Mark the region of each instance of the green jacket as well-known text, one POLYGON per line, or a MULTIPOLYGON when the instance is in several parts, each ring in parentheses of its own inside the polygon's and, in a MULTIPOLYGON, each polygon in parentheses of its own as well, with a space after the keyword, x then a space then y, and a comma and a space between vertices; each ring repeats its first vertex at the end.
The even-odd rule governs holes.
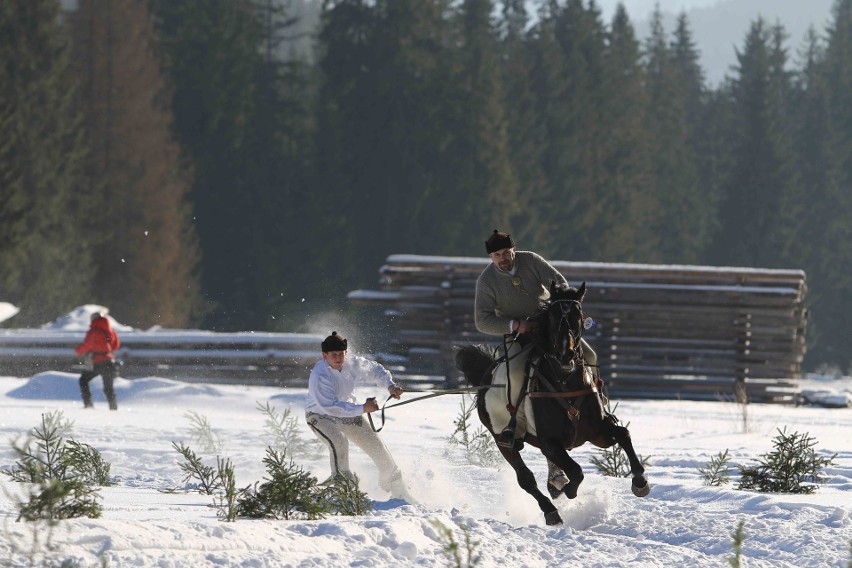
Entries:
POLYGON ((511 322, 515 319, 524 319, 537 314, 543 301, 548 299, 551 281, 555 281, 559 284, 567 284, 566 279, 549 263, 536 253, 527 251, 517 251, 515 256, 514 275, 501 270, 493 263, 483 270, 477 281, 475 295, 475 325, 480 332, 493 335, 503 335, 511 332, 511 322))

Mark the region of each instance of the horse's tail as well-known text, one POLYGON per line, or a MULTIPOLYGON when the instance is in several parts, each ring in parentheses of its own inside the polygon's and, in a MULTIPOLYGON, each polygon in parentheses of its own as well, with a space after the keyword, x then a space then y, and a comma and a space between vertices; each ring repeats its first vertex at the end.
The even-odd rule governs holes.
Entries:
POLYGON ((492 372, 495 365, 495 359, 491 349, 481 345, 467 345, 457 349, 454 357, 454 361, 457 369, 463 373, 468 384, 475 386, 483 386, 491 384, 493 374, 492 372))

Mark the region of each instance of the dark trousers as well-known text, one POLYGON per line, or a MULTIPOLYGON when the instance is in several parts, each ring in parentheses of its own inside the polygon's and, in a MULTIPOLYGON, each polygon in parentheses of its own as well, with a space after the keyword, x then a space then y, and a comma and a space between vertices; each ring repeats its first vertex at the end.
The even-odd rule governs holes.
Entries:
POLYGON ((116 375, 115 362, 110 360, 94 364, 93 370, 87 370, 82 373, 79 380, 81 393, 85 407, 93 407, 89 382, 99 375, 102 376, 104 393, 111 410, 117 410, 117 402, 113 387, 113 382, 116 375))

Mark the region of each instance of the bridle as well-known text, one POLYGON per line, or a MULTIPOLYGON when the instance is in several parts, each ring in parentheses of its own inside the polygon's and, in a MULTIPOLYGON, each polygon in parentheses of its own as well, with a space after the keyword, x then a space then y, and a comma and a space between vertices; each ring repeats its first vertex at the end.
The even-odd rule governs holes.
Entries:
POLYGON ((548 314, 558 306, 560 313, 558 318, 552 317, 551 322, 557 320, 556 330, 550 333, 548 348, 557 354, 563 366, 570 362, 573 365, 582 360, 582 352, 581 341, 584 329, 582 323, 576 333, 571 328, 569 315, 574 307, 578 310, 581 323, 584 319, 581 301, 574 299, 557 299, 551 301, 547 309, 548 314), (565 337, 563 344, 559 345, 560 337, 565 337), (570 350, 571 358, 567 360, 566 355, 570 350))
POLYGON ((568 417, 575 425, 571 446, 574 447, 578 433, 576 426, 579 420, 580 412, 577 406, 577 400, 589 395, 594 395, 598 393, 597 385, 585 385, 576 390, 566 390, 560 387, 552 375, 548 378, 537 365, 551 365, 557 377, 560 373, 554 367, 558 365, 570 377, 580 372, 581 384, 585 381, 586 371, 581 342, 586 319, 583 314, 581 301, 574 299, 555 299, 547 307, 550 327, 557 318, 549 315, 556 305, 559 310, 558 320, 555 331, 548 337, 550 354, 545 350, 543 356, 538 363, 534 363, 531 372, 535 385, 527 395, 531 398, 548 398, 556 400, 565 410, 568 417), (575 306, 579 313, 580 325, 576 333, 571 328, 569 316, 575 306), (562 337, 566 337, 561 348, 559 344, 562 337), (566 360, 569 352, 571 356, 570 360, 566 360))

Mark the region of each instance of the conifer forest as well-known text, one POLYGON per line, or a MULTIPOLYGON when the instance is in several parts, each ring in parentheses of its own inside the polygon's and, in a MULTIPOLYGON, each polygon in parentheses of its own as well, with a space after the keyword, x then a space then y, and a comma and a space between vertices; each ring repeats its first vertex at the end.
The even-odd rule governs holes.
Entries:
POLYGON ((495 227, 511 233, 518 246, 554 260, 800 268, 807 272, 809 320, 806 368, 828 365, 849 371, 852 342, 852 0, 835 0, 831 19, 800 45, 791 45, 782 24, 757 18, 735 48, 735 63, 720 85, 707 84, 686 14, 667 30, 658 10, 648 37, 639 37, 623 6, 606 22, 593 0, 60 0, 5 0, 0 3, 0 299, 22 308, 6 326, 40 325, 85 302, 105 305, 126 325, 236 330, 300 331, 314 314, 347 310, 347 291, 378 286, 379 268, 390 253, 485 257, 484 241, 495 227), (315 27, 301 22, 306 6, 316 11, 315 27))

